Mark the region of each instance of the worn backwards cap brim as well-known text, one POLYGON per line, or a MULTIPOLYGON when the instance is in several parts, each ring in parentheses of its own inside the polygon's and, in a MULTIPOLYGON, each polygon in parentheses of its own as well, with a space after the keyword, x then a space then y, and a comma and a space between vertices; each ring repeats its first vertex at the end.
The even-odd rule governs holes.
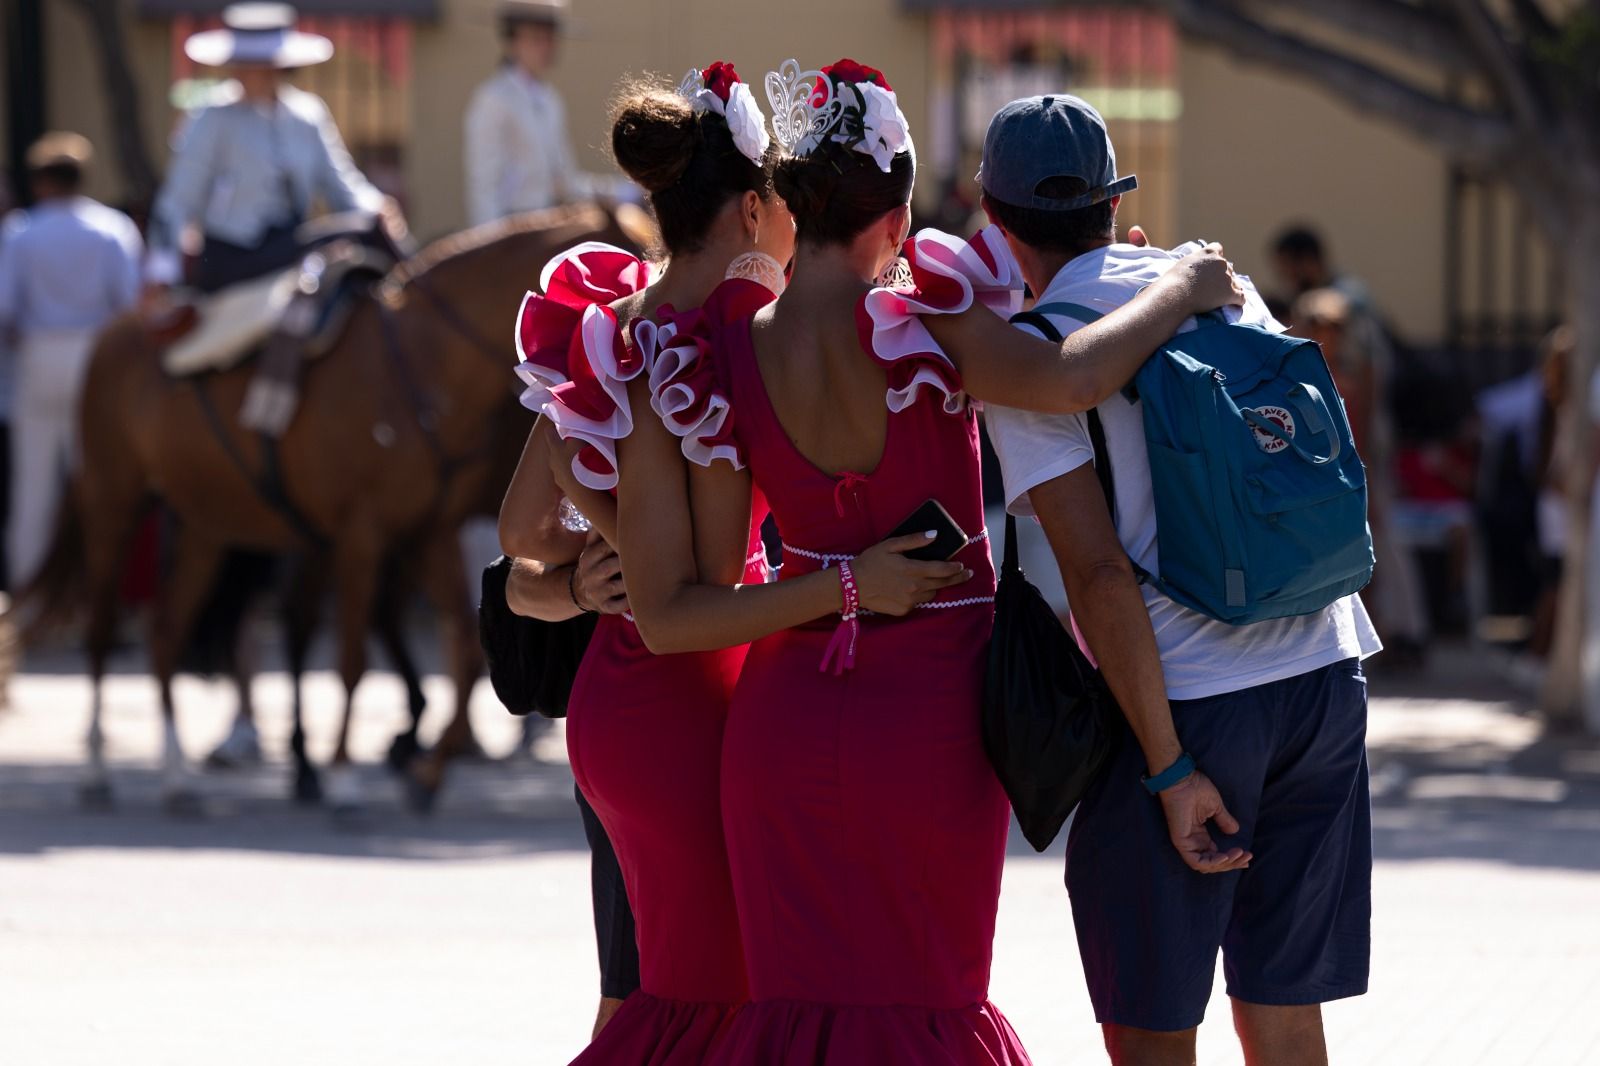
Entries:
POLYGON ((1033 195, 1029 204, 1017 205, 1040 210, 1057 211, 1069 211, 1085 208, 1137 189, 1138 183, 1136 175, 1128 174, 1105 186, 1093 189, 1075 197, 1064 199, 1033 195))

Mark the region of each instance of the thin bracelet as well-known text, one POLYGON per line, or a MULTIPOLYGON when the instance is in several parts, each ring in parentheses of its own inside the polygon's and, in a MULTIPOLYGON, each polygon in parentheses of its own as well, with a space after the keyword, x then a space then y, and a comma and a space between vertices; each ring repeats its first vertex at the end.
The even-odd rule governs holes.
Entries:
POLYGON ((595 613, 592 609, 583 606, 576 595, 575 582, 578 570, 578 564, 573 564, 569 574, 568 586, 569 590, 569 595, 575 607, 577 607, 581 613, 595 613))

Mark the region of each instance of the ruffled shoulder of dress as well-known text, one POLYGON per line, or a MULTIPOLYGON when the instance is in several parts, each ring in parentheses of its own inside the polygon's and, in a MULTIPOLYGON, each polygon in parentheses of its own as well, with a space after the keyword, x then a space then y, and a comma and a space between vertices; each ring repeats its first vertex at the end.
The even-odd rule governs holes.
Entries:
POLYGON ((744 452, 733 433, 733 410, 726 367, 712 344, 716 331, 752 316, 774 298, 773 292, 756 282, 736 277, 723 282, 699 308, 680 313, 669 307, 662 308, 651 322, 635 323, 635 341, 640 350, 649 351, 651 405, 668 429, 681 439, 683 455, 692 462, 708 467, 719 458, 742 470, 745 464, 744 452))
POLYGON ((894 287, 876 287, 864 296, 856 312, 862 347, 889 372, 888 409, 898 412, 914 403, 924 388, 934 390, 947 413, 958 414, 965 410, 966 400, 959 372, 923 324, 922 315, 962 313, 977 304, 1008 318, 1022 308, 1023 283, 1019 269, 998 227, 990 226, 969 242, 935 229, 925 229, 906 242, 903 254, 912 276, 910 284, 894 287))
POLYGON ((523 300, 516 323, 515 343, 519 361, 515 371, 526 386, 521 398, 523 405, 548 417, 562 438, 584 442, 572 463, 579 482, 602 491, 616 485, 615 443, 632 431, 626 384, 644 368, 638 353, 629 347, 610 303, 644 289, 649 283, 649 264, 626 250, 591 241, 563 252, 548 263, 540 276, 540 292, 529 292, 523 300))

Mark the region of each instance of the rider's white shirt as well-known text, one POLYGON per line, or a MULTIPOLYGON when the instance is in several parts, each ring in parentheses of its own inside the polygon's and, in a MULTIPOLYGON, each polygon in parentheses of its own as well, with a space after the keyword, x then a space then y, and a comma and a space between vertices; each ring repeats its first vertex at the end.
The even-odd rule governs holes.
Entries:
POLYGON ((255 245, 271 227, 310 217, 314 203, 333 213, 357 209, 377 212, 383 196, 356 168, 324 102, 313 94, 286 85, 279 90, 277 106, 260 107, 236 97, 198 112, 184 131, 153 212, 151 276, 160 281, 175 281, 178 242, 185 227, 196 224, 204 234, 243 246, 255 245))

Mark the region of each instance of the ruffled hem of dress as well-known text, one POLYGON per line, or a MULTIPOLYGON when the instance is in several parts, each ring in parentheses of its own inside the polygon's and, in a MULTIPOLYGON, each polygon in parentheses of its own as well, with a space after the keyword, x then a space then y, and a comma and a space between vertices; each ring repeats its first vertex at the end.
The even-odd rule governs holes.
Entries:
POLYGON ((699 1003, 665 999, 636 990, 588 1047, 572 1061, 571 1066, 702 1066, 713 1058, 727 1037, 742 1005, 730 1003, 699 1003))
POLYGON ((963 1008, 943 1010, 909 1006, 836 1005, 796 1001, 765 1001, 744 1005, 710 1063, 720 1066, 857 1066, 868 1063, 893 1063, 897 1066, 1032 1066, 1027 1053, 1005 1016, 989 1001, 963 1008))
POLYGON ((669 307, 660 309, 653 323, 636 327, 635 338, 641 348, 652 346, 649 377, 652 408, 671 432, 680 438, 683 454, 689 461, 707 467, 720 458, 739 470, 745 468, 745 453, 733 433, 734 417, 727 381, 710 345, 713 330, 753 314, 775 297, 767 288, 747 279, 735 278, 723 282, 700 308, 679 314, 669 307))
POLYGON ((602 491, 616 486, 615 444, 632 430, 632 416, 627 397, 627 383, 644 368, 638 354, 630 349, 608 304, 642 289, 649 283, 649 264, 621 248, 588 241, 550 260, 540 277, 542 293, 527 292, 518 313, 515 340, 519 361, 515 371, 525 386, 520 402, 550 419, 563 439, 578 439, 584 445, 573 459, 574 476, 583 484, 602 491))
POLYGON ((977 303, 1006 318, 1021 310, 1023 287, 1022 275, 998 227, 990 226, 969 242, 935 229, 925 229, 906 242, 903 253, 914 281, 908 288, 875 287, 864 296, 856 313, 862 346, 888 373, 887 406, 895 413, 911 405, 925 388, 933 391, 948 414, 959 414, 965 410, 966 398, 958 370, 921 321, 922 315, 962 313, 977 303))

